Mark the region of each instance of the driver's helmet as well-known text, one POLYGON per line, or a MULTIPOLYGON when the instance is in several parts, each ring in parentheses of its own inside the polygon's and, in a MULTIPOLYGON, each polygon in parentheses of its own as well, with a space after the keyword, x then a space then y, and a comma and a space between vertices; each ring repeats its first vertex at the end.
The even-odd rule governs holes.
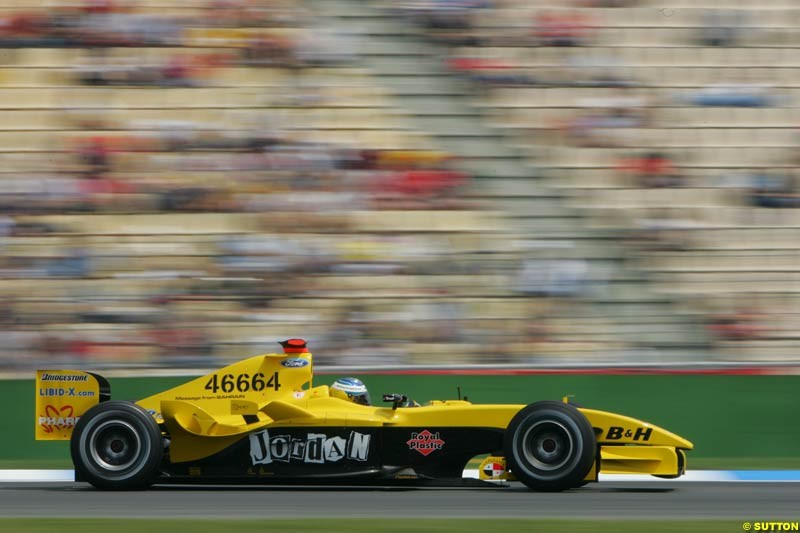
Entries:
POLYGON ((348 400, 361 405, 370 405, 370 396, 366 387, 362 381, 356 378, 348 377, 337 379, 330 387, 330 395, 336 397, 348 400))

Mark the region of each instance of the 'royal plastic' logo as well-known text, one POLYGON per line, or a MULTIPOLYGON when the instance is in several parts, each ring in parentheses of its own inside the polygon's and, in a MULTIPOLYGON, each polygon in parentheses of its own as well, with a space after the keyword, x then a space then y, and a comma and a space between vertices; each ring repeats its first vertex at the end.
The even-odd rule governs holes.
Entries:
POLYGON ((445 441, 441 439, 439 433, 432 433, 427 429, 418 433, 412 433, 411 439, 407 441, 409 448, 416 451, 425 456, 427 456, 435 451, 443 448, 445 441))

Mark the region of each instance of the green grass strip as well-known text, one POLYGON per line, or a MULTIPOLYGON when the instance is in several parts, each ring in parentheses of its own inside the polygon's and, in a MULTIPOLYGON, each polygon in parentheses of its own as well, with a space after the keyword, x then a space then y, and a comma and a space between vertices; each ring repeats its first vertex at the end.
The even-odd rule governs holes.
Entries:
POLYGON ((370 533, 376 532, 397 533, 415 532, 460 533, 495 531, 516 531, 598 533, 642 532, 655 533, 679 532, 728 533, 742 530, 742 522, 726 520, 555 520, 497 519, 321 519, 273 520, 269 519, 251 520, 111 519, 4 518, 0 523, 0 531, 20 533, 50 533, 54 531, 61 533, 109 533, 140 533, 144 531, 151 533, 172 533, 181 529, 195 533, 218 533, 222 531, 234 531, 240 533, 271 531, 280 532, 370 533))

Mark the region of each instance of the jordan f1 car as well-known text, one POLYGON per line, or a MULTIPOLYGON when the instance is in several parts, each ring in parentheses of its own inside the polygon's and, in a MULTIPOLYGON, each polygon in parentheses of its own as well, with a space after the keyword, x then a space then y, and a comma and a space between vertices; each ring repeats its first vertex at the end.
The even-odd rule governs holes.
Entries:
POLYGON ((399 394, 384 395, 385 406, 361 405, 336 396, 327 385, 313 386, 312 357, 301 338, 282 342, 283 352, 252 357, 158 394, 133 402, 111 400, 109 383, 97 374, 73 370, 41 370, 37 372, 36 438, 43 440, 69 440, 76 481, 87 481, 99 489, 130 490, 166 483, 249 484, 374 484, 449 485, 465 484, 464 468, 472 459, 483 456, 475 484, 496 485, 488 480, 518 480, 534 490, 557 491, 579 487, 598 478, 598 473, 647 474, 670 478, 685 473, 687 451, 694 447, 690 441, 646 422, 616 414, 576 406, 565 401, 540 401, 527 405, 481 405, 462 400, 432 401, 421 407, 399 394))

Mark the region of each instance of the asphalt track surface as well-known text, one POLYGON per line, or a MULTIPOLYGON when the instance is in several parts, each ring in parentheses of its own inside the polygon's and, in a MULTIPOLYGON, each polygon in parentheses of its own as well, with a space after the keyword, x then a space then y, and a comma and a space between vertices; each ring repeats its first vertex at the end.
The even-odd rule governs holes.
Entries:
POLYGON ((0 517, 204 517, 227 518, 401 517, 608 518, 710 518, 792 520, 800 518, 800 483, 722 483, 606 482, 563 493, 534 493, 517 483, 501 488, 459 488, 455 489, 310 487, 157 487, 142 492, 101 492, 81 483, 0 483, 0 517))

